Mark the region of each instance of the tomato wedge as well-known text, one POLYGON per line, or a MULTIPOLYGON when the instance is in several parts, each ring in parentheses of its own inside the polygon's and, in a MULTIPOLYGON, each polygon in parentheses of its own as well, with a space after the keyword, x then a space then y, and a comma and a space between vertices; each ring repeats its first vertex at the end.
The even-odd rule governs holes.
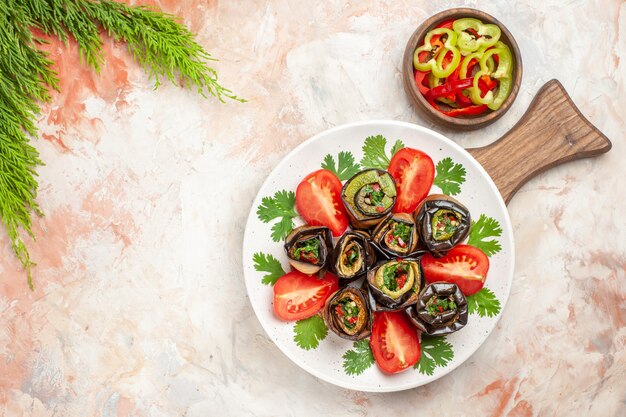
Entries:
POLYGON ((402 148, 392 158, 388 170, 396 182, 397 192, 396 203, 392 211, 396 213, 412 213, 423 199, 428 195, 434 181, 435 167, 431 158, 423 152, 412 148, 402 148))
POLYGON ((453 248, 444 256, 440 258, 435 258, 432 254, 428 253, 421 258, 421 263, 426 281, 429 283, 443 281, 455 284, 460 288, 464 295, 468 296, 477 292, 483 288, 489 268, 489 260, 486 254, 479 249, 469 245, 458 245, 453 248))
POLYGON ((380 369, 387 373, 391 374, 400 372, 412 366, 419 361, 421 353, 420 343, 416 328, 411 323, 404 313, 400 312, 377 312, 375 315, 370 343, 373 355, 380 369))
POLYGON ((318 313, 323 307, 328 297, 338 289, 338 278, 333 274, 327 272, 322 279, 317 275, 307 275, 298 271, 292 271, 278 278, 274 286, 274 296, 273 305, 275 314, 280 320, 289 321, 304 319, 312 316, 318 313))
POLYGON ((348 219, 345 208, 341 199, 341 192, 342 186, 341 182, 335 174, 327 170, 321 169, 308 175, 301 181, 296 190, 296 205, 299 213, 309 225, 318 226, 327 226, 335 237, 342 235, 348 226, 348 219))

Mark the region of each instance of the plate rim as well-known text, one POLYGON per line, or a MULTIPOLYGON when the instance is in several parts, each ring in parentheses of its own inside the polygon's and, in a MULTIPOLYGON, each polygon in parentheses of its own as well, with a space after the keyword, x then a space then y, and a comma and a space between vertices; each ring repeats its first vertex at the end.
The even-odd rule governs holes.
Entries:
POLYGON ((345 389, 366 392, 398 392, 422 386, 444 377, 463 364, 476 353, 490 337, 504 313, 510 294, 514 275, 515 263, 515 245, 511 220, 505 203, 492 178, 482 166, 466 149, 437 131, 417 124, 395 120, 375 119, 342 124, 322 131, 310 137, 295 147, 278 162, 265 178, 253 200, 246 220, 242 245, 242 270, 247 297, 258 321, 268 337, 279 350, 296 365, 318 379, 345 389), (288 163, 289 159, 301 149, 316 141, 321 137, 343 130, 356 127, 381 125, 382 124, 402 127, 433 135, 459 152, 466 155, 470 161, 480 172, 497 198, 498 206, 504 214, 502 229, 509 231, 507 245, 510 249, 511 262, 509 266, 507 283, 504 297, 500 300, 501 311, 478 346, 469 352, 465 358, 457 363, 447 366, 440 374, 427 376, 425 379, 392 387, 378 386, 380 387, 360 386, 356 380, 351 384, 335 379, 330 375, 320 372, 315 368, 299 361, 285 349, 270 332, 269 325, 262 320, 255 305, 249 297, 250 291, 246 277, 246 250, 249 245, 248 229, 256 214, 255 208, 263 197, 260 193, 265 187, 273 173, 288 163))

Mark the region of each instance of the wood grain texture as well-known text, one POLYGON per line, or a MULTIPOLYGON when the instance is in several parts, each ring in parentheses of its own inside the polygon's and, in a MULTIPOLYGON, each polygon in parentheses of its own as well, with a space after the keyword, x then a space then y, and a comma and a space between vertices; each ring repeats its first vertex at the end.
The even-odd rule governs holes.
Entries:
POLYGON ((520 187, 533 177, 555 166, 569 161, 598 155, 609 151, 612 145, 609 139, 586 119, 575 105, 559 81, 554 79, 542 86, 526 112, 514 127, 494 143, 484 147, 467 149, 491 176, 507 204, 520 187))

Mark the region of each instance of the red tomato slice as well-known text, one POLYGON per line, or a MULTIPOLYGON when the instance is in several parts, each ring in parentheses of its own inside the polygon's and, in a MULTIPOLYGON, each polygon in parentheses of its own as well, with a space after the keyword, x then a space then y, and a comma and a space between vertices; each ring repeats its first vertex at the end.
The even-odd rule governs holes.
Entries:
POLYGON ((334 274, 326 272, 324 278, 320 278, 316 275, 307 275, 297 271, 292 271, 280 277, 276 282, 274 286, 274 296, 273 305, 275 314, 280 320, 289 321, 304 319, 312 316, 318 313, 323 307, 328 297, 338 289, 338 279, 334 274))
POLYGON ((421 263, 426 281, 429 283, 443 281, 456 284, 466 296, 472 295, 480 290, 484 285, 489 268, 489 260, 486 254, 479 249, 469 245, 458 245, 453 248, 444 256, 440 258, 436 258, 430 253, 424 255, 421 259, 421 263))
POLYGON ((341 194, 342 184, 335 174, 330 171, 322 169, 314 172, 308 175, 301 181, 296 190, 296 205, 299 213, 309 225, 318 226, 327 226, 332 232, 333 236, 339 236, 343 234, 348 225, 348 219, 345 208, 341 200, 341 194))
POLYGON ((386 373, 398 373, 414 365, 420 358, 421 352, 419 339, 416 328, 412 325, 404 313, 400 312, 377 312, 375 315, 370 343, 373 355, 379 367, 386 373))
POLYGON ((398 213, 412 213, 423 199, 427 196, 433 184, 435 169, 432 159, 425 153, 415 149, 409 148, 403 148, 392 157, 388 170, 396 182, 397 192, 397 197, 393 212, 398 213))

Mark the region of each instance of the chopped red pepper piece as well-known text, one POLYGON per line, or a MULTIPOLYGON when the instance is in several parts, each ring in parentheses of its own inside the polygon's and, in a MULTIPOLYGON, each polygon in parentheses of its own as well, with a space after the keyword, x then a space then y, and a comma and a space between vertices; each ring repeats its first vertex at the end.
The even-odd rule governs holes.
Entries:
POLYGON ((430 90, 427 95, 427 99, 428 98, 436 99, 435 98, 447 96, 451 94, 454 94, 458 91, 471 87, 473 82, 472 78, 468 78, 461 80, 453 81, 440 86, 435 87, 430 90))
POLYGON ((456 19, 450 19, 445 21, 444 21, 437 25, 436 28, 442 28, 453 29, 453 24, 455 20, 456 19))
POLYGON ((475 106, 470 106, 462 108, 450 110, 451 111, 443 111, 439 109, 438 110, 447 115, 451 117, 455 117, 467 115, 477 115, 482 113, 487 110, 487 105, 473 105, 475 106))
POLYGON ((426 95, 430 88, 423 83, 428 80, 427 79, 428 73, 426 72, 414 70, 414 76, 416 84, 418 88, 418 89, 422 95, 426 95))

